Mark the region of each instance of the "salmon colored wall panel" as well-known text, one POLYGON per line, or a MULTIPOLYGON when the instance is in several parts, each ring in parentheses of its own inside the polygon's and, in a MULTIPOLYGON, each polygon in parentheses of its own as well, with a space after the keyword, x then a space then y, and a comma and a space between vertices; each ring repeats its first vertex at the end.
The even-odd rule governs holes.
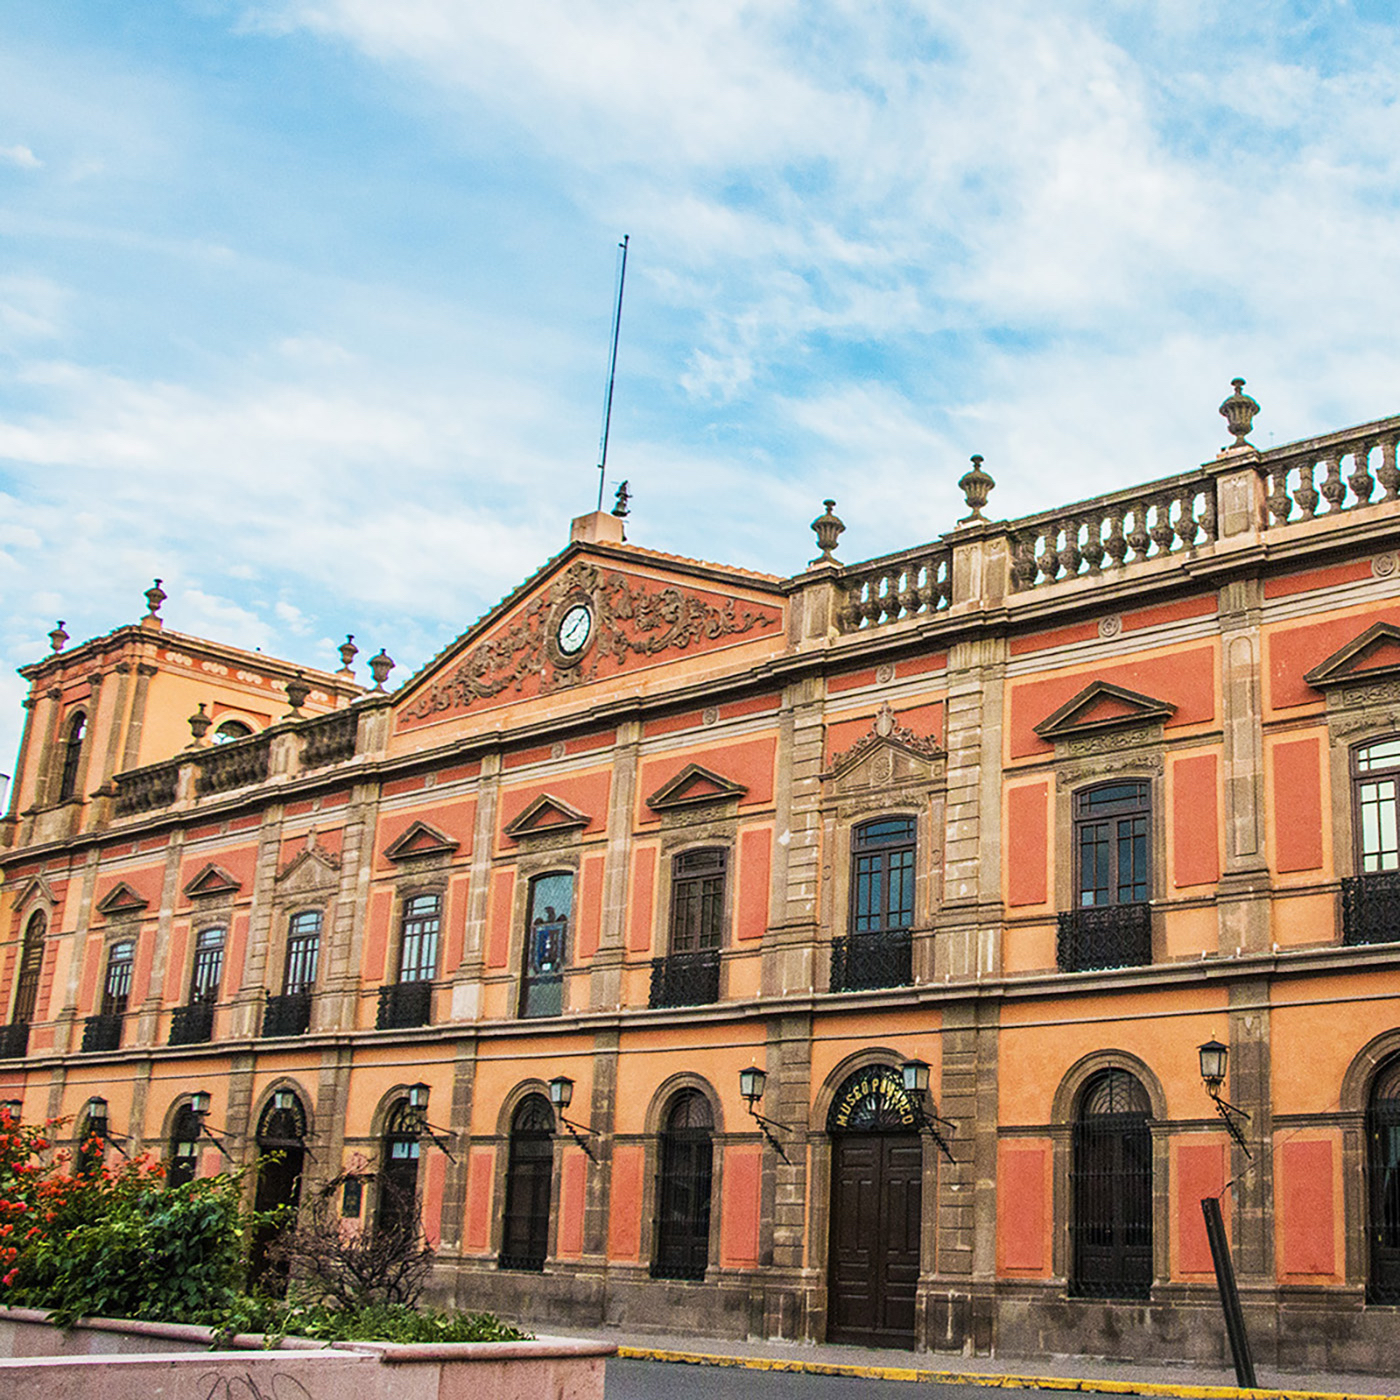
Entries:
POLYGON ((1177 887, 1216 883, 1220 874, 1217 805, 1217 763, 1215 754, 1205 754, 1177 760, 1172 764, 1173 798, 1173 883, 1177 887))
POLYGON ((721 1263, 724 1267, 757 1265, 758 1255, 761 1194, 761 1150, 754 1146, 743 1145, 726 1148, 724 1168, 721 1237, 721 1263))
POLYGON ((232 921, 226 951, 224 985, 230 995, 243 986, 244 962, 250 920, 248 914, 237 915, 232 921))
MULTIPOLYGON (((863 716, 831 722, 827 725, 825 753, 828 765, 851 748, 860 740, 870 734, 876 717, 873 712, 863 716)), ((896 723, 922 738, 931 738, 942 745, 945 728, 945 706, 940 702, 909 707, 895 712, 896 723)))
POLYGON ((1341 584, 1369 579, 1372 575, 1369 558, 1327 568, 1310 570, 1268 579, 1265 583, 1264 598, 1280 597, 1337 586, 1341 584))
POLYGON ((147 930, 138 936, 129 1003, 132 1008, 138 1007, 146 999, 151 987, 152 969, 155 939, 153 931, 147 930))
POLYGON ((485 965, 489 968, 503 968, 508 964, 515 878, 514 870, 502 870, 493 874, 488 919, 488 934, 485 965))
POLYGON ((443 922, 444 930, 442 976, 450 976, 457 971, 462 959, 465 931, 465 919, 469 890, 469 879, 464 876, 451 880, 445 902, 443 922))
POLYGON ((614 1147, 609 1208, 609 1258, 621 1260, 636 1260, 640 1254, 644 1148, 638 1144, 621 1144, 614 1147))
POLYGON ((586 773, 555 776, 546 782, 537 782, 505 790, 501 797, 499 823, 502 844, 505 849, 513 849, 516 844, 504 835, 504 830, 538 798, 544 795, 555 797, 590 818, 584 833, 595 833, 605 830, 609 804, 611 772, 607 769, 586 773))
POLYGON ((949 655, 945 652, 932 652, 925 655, 910 658, 896 662, 895 671, 897 679, 905 679, 912 676, 929 674, 946 668, 949 655))
POLYGON ((1391 603, 1381 608, 1276 631, 1267 636, 1266 652, 1269 687, 1268 703, 1276 710, 1311 704, 1321 706, 1323 696, 1303 679, 1305 674, 1361 634, 1377 620, 1394 620, 1395 606, 1391 603))
POLYGON ((181 892, 181 902, 188 907, 190 901, 183 896, 184 887, 192 880, 209 864, 214 864, 226 871, 241 886, 235 898, 246 898, 251 895, 255 873, 256 846, 245 846, 232 849, 208 850, 187 856, 182 863, 179 878, 179 888, 181 892))
POLYGON ((1277 1149, 1282 1179, 1281 1206, 1282 1244, 1281 1275, 1332 1276, 1336 1267, 1333 1147, 1332 1141, 1287 1141, 1277 1149))
MULTIPOLYGON (((165 1004, 173 1005, 182 1001, 184 968, 189 931, 187 926, 181 925, 173 928, 169 945, 163 994, 165 1004)), ((229 973, 225 969, 223 992, 230 987, 229 973)))
POLYGON ((655 847, 643 846, 634 851, 630 900, 630 918, 628 928, 628 951, 645 952, 650 949, 651 942, 656 873, 657 853, 655 847))
POLYGON ((1320 869, 1322 865, 1321 750, 1317 737, 1278 743, 1272 748, 1276 867, 1279 873, 1320 869))
POLYGON ((1215 717, 1215 648, 1198 647, 1188 650, 1037 681, 1018 683, 1012 688, 1009 733, 1010 753, 1013 758, 1052 753, 1054 747, 1034 732, 1035 727, 1097 679, 1176 705, 1176 711, 1166 722, 1167 729, 1208 722, 1215 717))
POLYGON ((1047 897, 1047 849, 1049 788, 1047 782, 1009 789, 1007 796, 1008 903, 1015 906, 1044 904, 1047 897))
MULTIPOLYGON (((463 860, 471 855, 475 829, 476 803, 475 798, 390 811, 381 817, 376 832, 376 868, 382 870, 394 868, 394 862, 387 860, 382 853, 398 840, 417 822, 422 822, 458 844, 452 859, 463 860)), ((321 833, 318 833, 318 844, 324 844, 321 833)))
POLYGON ((639 822, 660 822, 660 815, 646 805, 646 800, 690 764, 695 763, 745 787, 747 791, 740 801, 741 806, 769 805, 773 799, 776 737, 763 737, 700 750, 690 750, 659 756, 643 763, 639 780, 637 817, 639 822))
POLYGON ((586 1158, 578 1151, 565 1156, 561 1172, 561 1185, 557 1253, 561 1257, 580 1257, 583 1251, 583 1234, 586 1174, 586 1158))
POLYGON ((441 1152, 434 1151, 428 1154, 426 1178, 423 1195, 422 1222, 427 1243, 436 1250, 441 1238, 441 1223, 447 1159, 441 1152))
POLYGON ((999 1203, 998 1226, 1000 1266, 1004 1270, 1040 1271, 1044 1269, 1047 1254, 1046 1205, 1048 1150, 1043 1146, 1010 1146, 1002 1144, 999 1154, 997 1195, 999 1203))
POLYGON ((1209 592, 1196 597, 1125 612, 1122 617, 1123 631, 1130 631, 1158 626, 1195 617, 1215 614, 1218 609, 1217 593, 1209 592))
POLYGON ((872 667, 833 675, 827 678, 826 688, 829 695, 874 685, 877 678, 876 668, 872 667))
POLYGON ((125 883, 142 898, 148 901, 147 913, 154 914, 161 904, 164 873, 163 866, 154 865, 99 880, 94 895, 94 910, 119 885, 125 883))
POLYGON ((1088 640, 1099 636, 1098 622, 1091 622, 1055 629, 1040 631, 1012 639, 1009 646, 1010 655, 1014 656, 1088 640))
POLYGON ((469 1252, 484 1253, 490 1249, 490 1211, 494 1169, 494 1152, 489 1149, 473 1149, 469 1157, 466 1194, 464 1249, 469 1252))
POLYGON ((737 939, 743 941, 761 939, 766 932, 769 914, 772 832, 769 828, 744 831, 740 837, 737 906, 737 939))
POLYGON ((770 711, 777 711, 781 706, 782 698, 780 693, 774 692, 723 704, 719 707, 720 718, 725 720, 770 711))
POLYGON ((577 922, 578 932, 576 954, 580 959, 592 957, 597 950, 600 938, 603 892, 604 858, 600 856, 584 857, 582 864, 579 914, 577 922))
POLYGON ((1221 1195, 1225 1181, 1225 1149, 1222 1142, 1180 1144, 1176 1156, 1176 1182, 1177 1270, 1180 1275, 1213 1274, 1213 1265, 1200 1202, 1203 1198, 1221 1195))
POLYGON ((383 982, 393 896, 386 889, 374 893, 370 902, 364 964, 364 974, 366 982, 373 984, 383 982))

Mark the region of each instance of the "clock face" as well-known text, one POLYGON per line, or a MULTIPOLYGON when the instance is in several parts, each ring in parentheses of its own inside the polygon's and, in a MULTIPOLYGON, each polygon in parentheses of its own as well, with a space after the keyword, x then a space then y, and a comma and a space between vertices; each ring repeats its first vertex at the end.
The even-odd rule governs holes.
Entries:
POLYGON ((569 608, 560 621, 557 632, 557 643, 560 650, 565 656, 574 656, 581 652, 588 640, 592 629, 592 616, 590 608, 583 602, 569 608))

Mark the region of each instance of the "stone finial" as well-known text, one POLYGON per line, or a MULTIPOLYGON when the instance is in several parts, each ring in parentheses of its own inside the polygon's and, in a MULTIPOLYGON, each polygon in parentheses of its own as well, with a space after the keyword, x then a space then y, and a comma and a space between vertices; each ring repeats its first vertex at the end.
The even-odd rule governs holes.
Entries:
POLYGON ((828 499, 823 502, 825 509, 823 514, 812 521, 809 527, 817 534, 817 540, 821 553, 818 558, 809 562, 813 566, 825 564, 839 564, 834 555, 838 539, 845 529, 845 523, 834 513, 835 499, 828 499))
POLYGON ((188 723, 193 736, 193 746, 202 745, 206 735, 213 722, 211 717, 205 713, 205 704, 201 701, 198 705, 197 712, 189 717, 188 723))
POLYGON ((161 606, 168 596, 161 586, 161 579, 155 578, 152 588, 146 590, 144 595, 147 601, 148 609, 146 614, 141 620, 143 625, 154 627, 163 627, 163 621, 158 615, 161 606))
POLYGON ((311 685, 304 680, 304 673, 298 669, 293 679, 286 682, 286 691, 292 716, 300 716, 301 707, 305 702, 311 691, 311 685))
POLYGON ((975 454, 971 456, 972 469, 960 478, 958 485, 965 497, 965 501, 971 513, 957 523, 962 524, 985 520, 982 509, 996 483, 990 475, 982 470, 983 456, 975 454))
POLYGON ((337 674, 353 677, 352 663, 359 650, 354 644, 353 634, 347 634, 346 641, 338 647, 338 651, 342 662, 342 666, 337 674))
POLYGON ((1245 440, 1251 429, 1253 418, 1261 412, 1260 406, 1256 400, 1242 391, 1246 382, 1243 378, 1236 378, 1231 381, 1234 392, 1219 407, 1219 413, 1226 418, 1228 427, 1235 440, 1226 450, 1252 445, 1245 440))
POLYGON ((64 621, 59 620, 55 628, 48 633, 52 653, 56 654, 61 652, 69 639, 69 635, 66 631, 64 621))
POLYGON ((629 503, 630 499, 629 484, 627 480, 623 480, 616 490, 615 501, 611 514, 620 519, 625 518, 629 512, 629 503))
POLYGON ((382 648, 380 652, 369 660, 370 671, 375 683, 374 690, 378 692, 383 692, 385 682, 396 663, 388 655, 386 649, 382 648))

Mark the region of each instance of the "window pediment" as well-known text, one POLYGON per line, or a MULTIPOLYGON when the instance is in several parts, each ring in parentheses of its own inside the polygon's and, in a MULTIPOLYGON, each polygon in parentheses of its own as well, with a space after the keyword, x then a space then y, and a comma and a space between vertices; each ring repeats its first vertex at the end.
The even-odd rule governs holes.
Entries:
POLYGON ((647 806, 658 812, 738 800, 747 793, 748 788, 698 764, 692 763, 647 798, 647 806))
POLYGON ((420 857, 450 855, 459 848, 460 842, 425 822, 415 820, 402 834, 384 850, 385 858, 397 864, 420 857))
POLYGON ((927 781, 933 777, 936 762, 947 755, 932 736, 921 736, 899 723, 897 716, 887 701, 872 720, 870 730, 859 738, 849 749, 835 755, 823 779, 834 783, 840 792, 852 787, 883 786, 902 781, 927 781))
POLYGON ((204 896, 227 895, 237 892, 241 887, 240 882, 225 869, 215 863, 209 862, 184 886, 184 894, 189 898, 199 898, 204 896))
POLYGON ((521 813, 504 828, 505 834, 517 842, 532 837, 581 830, 589 824, 590 817, 562 800, 547 794, 543 794, 531 802, 521 813))
POLYGON ((124 881, 118 883, 96 906, 99 913, 108 918, 120 915, 140 912, 148 907, 150 902, 124 881))
POLYGON ((1400 627, 1383 621, 1374 624, 1307 673, 1304 678, 1310 686, 1325 692, 1330 688, 1383 680, 1392 682, 1400 677, 1400 627))
POLYGON ((1064 740, 1084 739, 1101 734, 1162 723, 1174 714, 1177 707, 1171 703, 1100 680, 1092 683, 1034 727, 1034 731, 1043 739, 1053 743, 1064 740))
POLYGON ((339 857, 314 843, 314 832, 308 839, 308 846, 286 863, 276 876, 276 883, 285 887, 288 892, 304 889, 322 887, 333 880, 340 870, 341 862, 339 857))

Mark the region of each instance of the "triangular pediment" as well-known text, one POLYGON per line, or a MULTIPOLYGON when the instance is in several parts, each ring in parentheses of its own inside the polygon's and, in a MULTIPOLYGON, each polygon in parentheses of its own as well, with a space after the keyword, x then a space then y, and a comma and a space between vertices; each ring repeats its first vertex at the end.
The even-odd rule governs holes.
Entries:
POLYGON ((544 793, 530 803, 516 818, 505 827, 505 834, 516 841, 536 835, 582 829, 589 824, 590 818, 566 802, 544 793))
POLYGON ((150 902, 124 881, 118 883, 96 906, 98 912, 108 918, 119 915, 140 912, 148 907, 150 902))
POLYGON ((276 882, 291 891, 320 887, 334 881, 342 864, 338 856, 314 843, 314 833, 308 839, 307 847, 290 859, 277 874, 276 882))
POLYGON ((743 797, 749 789, 698 764, 691 763, 646 799, 647 805, 656 812, 735 800, 743 797))
POLYGON ((1162 722, 1175 713, 1176 705, 1098 679, 1033 728, 1041 738, 1051 741, 1094 734, 1109 730, 1162 722))
POLYGON ((17 911, 22 911, 36 900, 52 909, 56 901, 52 889, 43 874, 39 874, 31 878, 25 885, 14 906, 17 911))
POLYGON ((1325 690, 1330 686, 1400 674, 1400 627, 1387 622, 1377 622, 1306 674, 1307 683, 1318 689, 1325 690))
POLYGON ((184 894, 189 898, 199 898, 204 896, 229 895, 238 891, 241 887, 240 882, 225 869, 211 861, 184 886, 184 894))
POLYGON ((933 762, 945 754, 935 738, 918 735, 908 728, 899 724, 897 715, 886 701, 872 720, 870 730, 859 738, 850 748, 833 756, 830 767, 823 777, 829 780, 848 781, 866 772, 878 782, 888 782, 897 778, 923 776, 931 769, 933 762))
POLYGON ((423 821, 415 820, 402 834, 385 849, 384 854, 387 859, 394 862, 400 862, 419 857, 449 855, 457 850, 461 843, 423 821))

